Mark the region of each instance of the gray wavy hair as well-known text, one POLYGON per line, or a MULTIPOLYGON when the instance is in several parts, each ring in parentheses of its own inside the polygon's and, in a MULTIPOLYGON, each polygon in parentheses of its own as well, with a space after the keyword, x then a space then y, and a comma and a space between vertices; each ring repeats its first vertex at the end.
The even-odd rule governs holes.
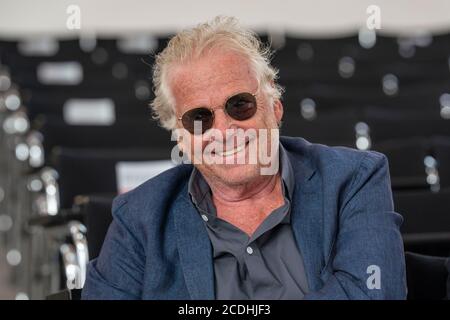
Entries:
POLYGON ((276 83, 278 76, 278 71, 270 65, 271 53, 270 46, 264 46, 254 32, 241 26, 236 18, 219 16, 210 21, 182 31, 172 38, 165 49, 156 56, 153 68, 153 82, 155 97, 151 104, 153 118, 159 121, 160 125, 167 130, 172 130, 176 128, 175 102, 169 86, 168 79, 169 67, 174 64, 178 64, 200 56, 206 50, 221 46, 244 55, 250 62, 260 87, 272 101, 280 99, 284 89, 276 83))

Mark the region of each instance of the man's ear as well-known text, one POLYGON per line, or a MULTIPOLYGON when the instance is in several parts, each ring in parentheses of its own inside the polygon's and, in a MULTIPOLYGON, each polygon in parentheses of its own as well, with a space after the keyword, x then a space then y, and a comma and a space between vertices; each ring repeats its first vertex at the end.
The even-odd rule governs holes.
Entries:
MULTIPOLYGON (((281 123, 284 111, 283 106, 280 99, 278 98, 279 99, 274 99, 273 104, 274 113, 276 118, 276 121, 279 127, 281 126, 281 123)), ((275 89, 275 83, 274 81, 270 81, 270 86, 275 89)))
POLYGON ((179 150, 182 150, 183 142, 184 138, 183 136, 184 132, 184 128, 181 128, 177 127, 171 130, 171 140, 176 142, 177 146, 178 146, 179 150))
POLYGON ((183 152, 184 152, 183 149, 183 134, 182 136, 181 134, 177 136, 177 145, 180 151, 183 152))
POLYGON ((279 99, 276 99, 273 104, 274 112, 276 120, 279 126, 280 126, 282 119, 284 111, 283 105, 279 99))

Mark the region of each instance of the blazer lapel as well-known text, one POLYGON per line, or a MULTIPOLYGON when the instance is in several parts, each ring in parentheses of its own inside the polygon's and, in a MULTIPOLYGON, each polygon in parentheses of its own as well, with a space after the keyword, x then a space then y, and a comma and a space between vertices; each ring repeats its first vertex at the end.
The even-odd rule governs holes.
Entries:
POLYGON ((299 158, 298 156, 288 152, 294 172, 295 180, 295 187, 292 202, 292 207, 291 219, 293 231, 296 241, 302 256, 310 290, 314 291, 321 287, 320 273, 324 262, 322 254, 323 241, 322 236, 323 231, 322 204, 322 196, 320 191, 322 188, 322 182, 314 167, 305 161, 305 158, 299 158))
POLYGON ((212 247, 204 224, 200 216, 191 202, 186 198, 187 192, 187 185, 174 204, 175 224, 176 228, 177 244, 184 276, 191 299, 207 300, 215 298, 214 289, 214 277, 212 253, 212 247))

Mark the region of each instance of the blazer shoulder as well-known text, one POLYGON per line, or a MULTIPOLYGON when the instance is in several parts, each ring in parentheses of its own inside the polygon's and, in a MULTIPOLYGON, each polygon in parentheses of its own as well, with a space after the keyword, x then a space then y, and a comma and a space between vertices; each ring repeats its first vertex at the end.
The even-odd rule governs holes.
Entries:
POLYGON ((284 147, 296 157, 300 161, 312 169, 317 171, 324 176, 332 175, 336 177, 340 175, 353 175, 358 172, 363 171, 370 171, 380 166, 387 166, 388 162, 386 156, 380 152, 359 150, 352 148, 340 146, 329 146, 316 143, 312 143, 302 138, 283 137, 281 141, 284 147))
POLYGON ((188 181, 192 169, 192 165, 178 165, 173 168, 167 170, 148 180, 137 187, 119 196, 119 198, 129 201, 135 198, 143 197, 158 197, 162 194, 178 189, 179 186, 188 181))
POLYGON ((389 166, 387 158, 384 154, 374 151, 366 151, 354 149, 346 147, 331 147, 320 145, 312 145, 311 155, 314 157, 323 181, 327 181, 327 183, 333 185, 329 190, 332 192, 337 192, 341 195, 344 202, 360 190, 369 188, 374 192, 381 189, 386 199, 379 199, 385 201, 392 202, 391 198, 390 189, 391 183, 390 179, 389 166))
POLYGON ((311 147, 312 151, 311 152, 312 156, 321 163, 328 165, 345 168, 348 167, 353 168, 362 166, 369 167, 383 162, 387 162, 387 159, 385 155, 379 152, 371 150, 360 150, 352 148, 339 146, 327 146, 319 144, 312 144, 311 147))

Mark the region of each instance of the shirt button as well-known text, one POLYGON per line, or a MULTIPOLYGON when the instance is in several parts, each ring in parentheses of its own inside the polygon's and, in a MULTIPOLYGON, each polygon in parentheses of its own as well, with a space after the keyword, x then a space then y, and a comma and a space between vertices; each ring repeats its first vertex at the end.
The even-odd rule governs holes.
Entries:
POLYGON ((253 250, 249 245, 246 249, 247 252, 250 256, 253 252, 253 250))
POLYGON ((202 219, 206 222, 208 221, 208 217, 206 215, 202 215, 202 219))

